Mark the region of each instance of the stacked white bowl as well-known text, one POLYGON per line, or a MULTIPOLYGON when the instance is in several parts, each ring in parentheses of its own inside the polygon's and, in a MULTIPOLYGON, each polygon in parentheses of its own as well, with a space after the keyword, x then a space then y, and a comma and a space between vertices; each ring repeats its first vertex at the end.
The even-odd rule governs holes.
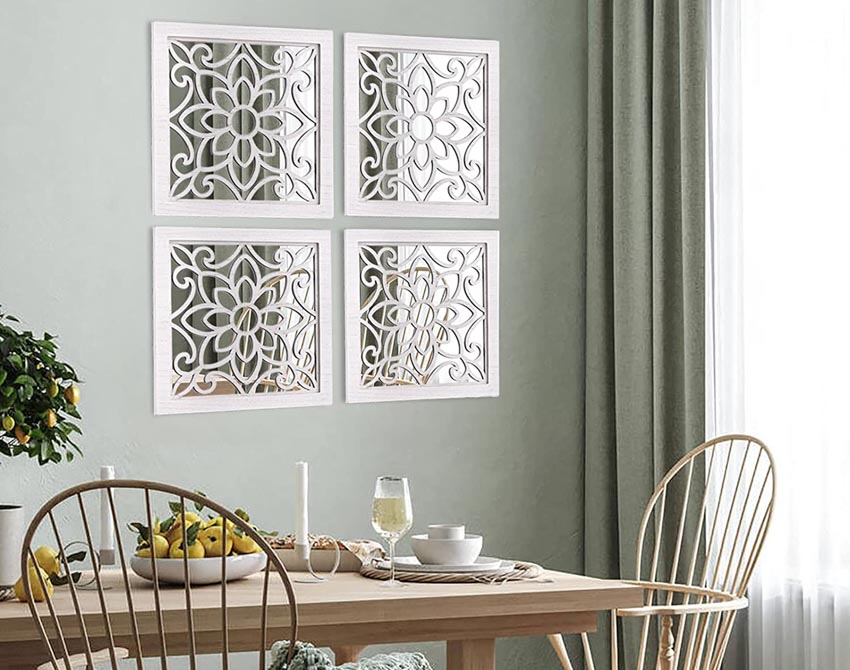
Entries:
POLYGON ((483 546, 483 539, 482 535, 466 534, 464 525, 454 524, 434 524, 428 526, 428 534, 412 535, 411 544, 413 551, 420 563, 430 565, 444 565, 461 566, 474 564, 479 556, 483 546))

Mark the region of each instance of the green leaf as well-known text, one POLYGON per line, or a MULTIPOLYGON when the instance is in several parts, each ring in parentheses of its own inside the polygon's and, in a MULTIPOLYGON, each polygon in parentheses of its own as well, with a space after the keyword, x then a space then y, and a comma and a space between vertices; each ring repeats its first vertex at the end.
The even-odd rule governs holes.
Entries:
POLYGON ((67 562, 70 563, 84 561, 88 553, 84 550, 71 554, 68 554, 66 557, 67 562))
POLYGON ((133 522, 128 524, 129 529, 136 532, 141 539, 145 542, 149 542, 149 530, 147 526, 139 522, 133 522))
MULTIPOLYGON (((199 502, 195 502, 194 505, 197 512, 201 512, 205 509, 205 505, 204 504, 199 502)), ((195 493, 201 496, 206 498, 207 497, 205 493, 201 491, 197 490, 199 491, 195 491, 195 493)))
POLYGON ((198 521, 189 526, 186 530, 186 539, 189 546, 193 545, 197 540, 201 525, 200 521, 198 521))
POLYGON ((180 502, 174 501, 170 501, 168 504, 170 509, 173 514, 178 515, 183 511, 183 507, 180 502))
POLYGON ((13 394, 15 390, 12 386, 7 386, 2 388, 2 391, 0 391, 5 397, 9 397, 13 394))
MULTIPOLYGON (((50 576, 50 581, 56 586, 63 586, 68 584, 69 580, 67 576, 60 576, 56 574, 50 576)), ((71 574, 71 578, 75 584, 79 582, 82 574, 81 572, 76 572, 71 574)))
POLYGON ((7 371, 4 369, 0 368, 0 385, 2 385, 5 381, 8 375, 7 371))
POLYGON ((19 374, 12 383, 17 386, 27 384, 25 385, 30 385, 34 386, 36 383, 34 379, 30 376, 26 374, 19 374))
POLYGON ((20 355, 13 353, 7 357, 8 362, 16 369, 23 369, 23 361, 20 355))
POLYGON ((173 526, 176 521, 176 517, 172 516, 161 522, 160 527, 160 531, 163 533, 167 533, 173 526))
POLYGON ((237 508, 234 513, 237 516, 243 520, 247 523, 250 522, 250 518, 247 512, 241 508, 237 508))

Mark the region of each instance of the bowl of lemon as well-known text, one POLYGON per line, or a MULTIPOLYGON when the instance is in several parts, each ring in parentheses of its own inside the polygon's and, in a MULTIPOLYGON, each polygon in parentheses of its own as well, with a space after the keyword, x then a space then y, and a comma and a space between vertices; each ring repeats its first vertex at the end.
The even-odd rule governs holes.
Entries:
MULTIPOLYGON (((153 581, 155 562, 157 582, 169 584, 185 584, 187 579, 193 585, 215 584, 222 582, 222 555, 225 563, 224 578, 228 581, 245 578, 266 568, 267 557, 256 542, 231 521, 218 516, 203 518, 200 509, 198 513, 181 510, 178 504, 172 503, 172 515, 162 521, 156 519, 152 529, 137 521, 128 525, 137 535, 137 545, 135 553, 130 562, 131 569, 141 578, 153 581)), ((249 516, 242 510, 237 510, 236 514, 249 523, 249 516)), ((262 534, 271 536, 275 534, 254 529, 262 534)))

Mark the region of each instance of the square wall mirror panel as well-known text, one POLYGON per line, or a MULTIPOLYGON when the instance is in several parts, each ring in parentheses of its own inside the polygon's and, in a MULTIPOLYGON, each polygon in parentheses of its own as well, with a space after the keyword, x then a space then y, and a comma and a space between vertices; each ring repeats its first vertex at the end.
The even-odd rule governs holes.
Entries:
POLYGON ((330 232, 310 231, 159 227, 154 229, 154 318, 155 414, 256 409, 328 404, 332 403, 330 232))
POLYGON ((499 218, 499 44, 494 41, 449 39, 347 33, 344 46, 345 182, 345 210, 348 215, 499 218))
POLYGON ((154 208, 156 215, 192 215, 270 217, 329 217, 333 215, 332 55, 332 32, 322 31, 156 22, 152 24, 152 91, 154 208))
POLYGON ((349 230, 345 232, 346 392, 347 402, 370 402, 437 398, 499 396, 499 320, 498 231, 401 231, 349 230))

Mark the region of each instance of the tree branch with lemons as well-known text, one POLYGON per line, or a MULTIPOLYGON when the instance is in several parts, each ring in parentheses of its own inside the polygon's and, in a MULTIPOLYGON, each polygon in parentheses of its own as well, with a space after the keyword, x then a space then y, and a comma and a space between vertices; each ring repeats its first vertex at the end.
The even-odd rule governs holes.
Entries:
POLYGON ((77 408, 80 398, 77 373, 71 366, 57 359, 56 337, 45 332, 40 339, 30 331, 20 330, 14 325, 20 322, 16 317, 3 312, 0 306, 0 457, 13 457, 25 454, 38 460, 40 465, 69 461, 82 452, 74 440, 74 434, 83 434, 75 421, 81 418, 77 408))

